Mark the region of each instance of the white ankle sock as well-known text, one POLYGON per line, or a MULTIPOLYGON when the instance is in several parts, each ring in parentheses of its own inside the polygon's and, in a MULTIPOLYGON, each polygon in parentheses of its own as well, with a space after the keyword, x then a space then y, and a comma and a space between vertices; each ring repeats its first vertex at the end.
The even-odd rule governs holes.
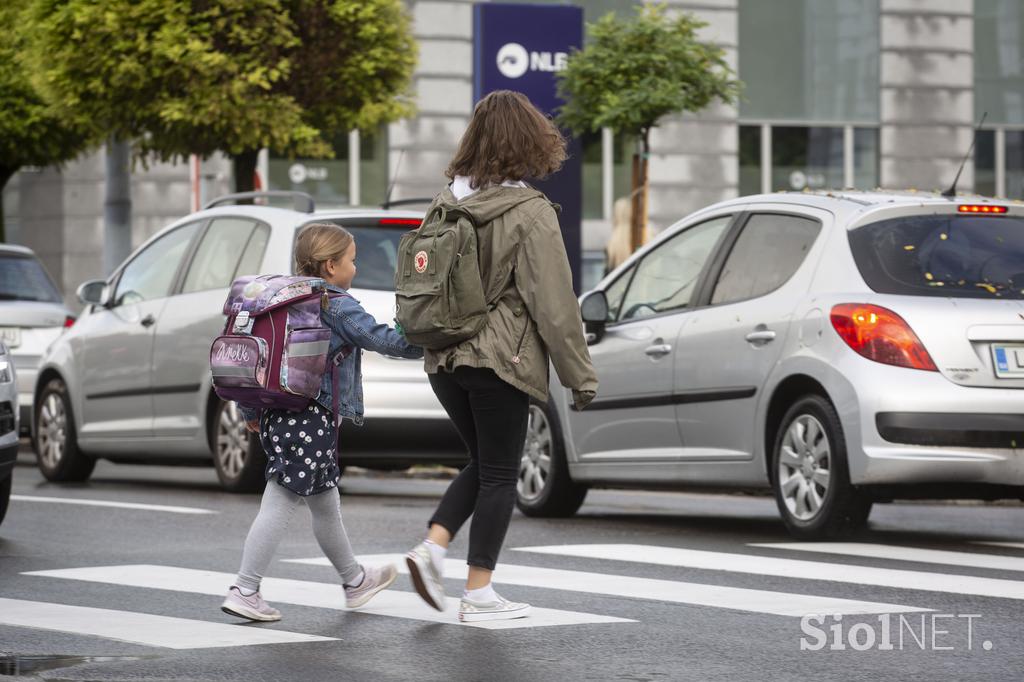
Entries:
POLYGON ((444 562, 445 556, 446 558, 447 549, 427 539, 425 543, 430 553, 433 565, 438 572, 439 573, 443 574, 444 562))
POLYGON ((365 578, 365 571, 360 568, 360 572, 352 582, 344 584, 345 587, 359 587, 362 583, 365 578))
POLYGON ((497 595, 491 583, 488 583, 485 587, 469 590, 464 590, 464 596, 469 599, 475 602, 493 602, 497 600, 497 595))

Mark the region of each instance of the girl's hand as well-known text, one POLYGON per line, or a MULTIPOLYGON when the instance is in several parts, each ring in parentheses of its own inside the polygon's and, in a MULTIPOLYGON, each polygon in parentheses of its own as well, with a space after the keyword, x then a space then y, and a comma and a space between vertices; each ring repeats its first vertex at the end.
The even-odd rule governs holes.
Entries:
POLYGON ((259 430, 259 420, 257 419, 246 422, 246 431, 253 433, 257 433, 259 430))

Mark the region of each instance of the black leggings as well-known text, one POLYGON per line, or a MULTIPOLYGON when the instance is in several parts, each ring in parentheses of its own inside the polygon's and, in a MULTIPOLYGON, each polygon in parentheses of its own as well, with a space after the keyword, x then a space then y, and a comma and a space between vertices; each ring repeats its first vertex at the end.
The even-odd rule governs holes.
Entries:
POLYGON ((525 439, 529 407, 529 396, 500 379, 491 369, 460 366, 450 373, 441 372, 429 375, 431 386, 469 450, 470 462, 451 483, 429 523, 438 523, 454 536, 469 517, 473 517, 470 529, 468 565, 494 570, 515 503, 517 476, 525 439))

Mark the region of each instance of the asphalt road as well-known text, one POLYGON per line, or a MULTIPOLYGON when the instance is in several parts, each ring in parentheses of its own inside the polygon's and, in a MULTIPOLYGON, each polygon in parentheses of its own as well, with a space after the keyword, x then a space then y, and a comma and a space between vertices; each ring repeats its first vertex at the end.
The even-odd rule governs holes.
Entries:
MULTIPOLYGON (((594 491, 576 518, 555 520, 514 516, 496 578, 499 593, 535 605, 534 615, 505 630, 458 625, 454 609, 438 617, 413 595, 407 575, 359 612, 342 611, 343 598, 330 566, 289 561, 320 557, 305 514, 297 514, 270 570, 264 593, 285 615, 277 624, 242 625, 218 609, 239 561, 244 538, 259 498, 221 493, 212 470, 100 464, 88 484, 50 485, 29 464, 16 467, 12 506, 0 531, 0 649, 18 658, 23 675, 65 680, 667 680, 945 680, 949 679, 1018 680, 1024 675, 1024 508, 1019 506, 898 504, 876 506, 868 532, 844 546, 790 546, 770 499, 743 496, 594 491), (803 621, 804 613, 829 614, 820 621, 803 621), (834 628, 846 649, 834 649, 834 628)), ((418 540, 445 481, 353 476, 342 480, 344 519, 358 554, 399 555, 418 540)), ((463 571, 467 538, 462 534, 451 547, 451 572, 463 571)), ((450 597, 460 594, 460 580, 446 580, 450 597)))

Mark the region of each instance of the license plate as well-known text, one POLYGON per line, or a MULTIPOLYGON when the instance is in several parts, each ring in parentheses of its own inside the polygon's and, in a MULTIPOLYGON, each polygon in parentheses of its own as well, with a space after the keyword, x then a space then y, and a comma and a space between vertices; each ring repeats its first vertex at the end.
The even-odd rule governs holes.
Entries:
POLYGON ((0 340, 10 348, 18 348, 21 344, 21 329, 16 327, 0 327, 0 340))
POLYGON ((997 378, 1019 378, 1024 379, 1024 344, 992 344, 992 350, 995 370, 997 378))

